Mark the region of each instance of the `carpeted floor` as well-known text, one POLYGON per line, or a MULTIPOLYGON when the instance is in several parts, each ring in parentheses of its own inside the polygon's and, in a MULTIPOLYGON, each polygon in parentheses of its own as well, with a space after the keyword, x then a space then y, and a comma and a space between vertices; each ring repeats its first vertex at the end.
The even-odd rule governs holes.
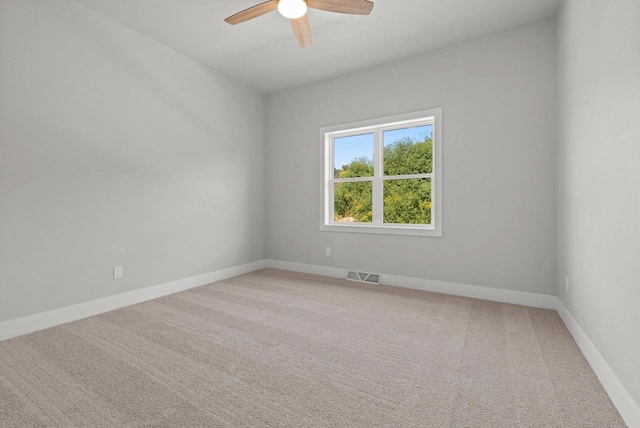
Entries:
POLYGON ((560 319, 554 311, 381 286, 361 285, 339 280, 274 270, 263 270, 0 343, 0 427, 218 427, 623 427, 623 422, 560 319))

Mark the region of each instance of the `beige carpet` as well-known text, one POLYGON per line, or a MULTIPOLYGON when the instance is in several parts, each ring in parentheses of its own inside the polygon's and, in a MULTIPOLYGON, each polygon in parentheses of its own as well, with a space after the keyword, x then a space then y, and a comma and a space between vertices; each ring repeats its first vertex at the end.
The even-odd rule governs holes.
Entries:
POLYGON ((624 424, 556 312, 431 293, 371 285, 363 286, 344 281, 273 270, 264 270, 6 341, 0 343, 0 427, 218 427, 620 427, 624 424))

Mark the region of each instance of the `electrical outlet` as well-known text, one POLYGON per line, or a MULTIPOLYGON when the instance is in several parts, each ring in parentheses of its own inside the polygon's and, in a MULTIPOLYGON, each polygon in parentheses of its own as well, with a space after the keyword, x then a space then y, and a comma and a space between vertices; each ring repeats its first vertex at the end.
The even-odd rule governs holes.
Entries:
POLYGON ((115 266, 113 269, 113 278, 116 279, 122 278, 123 274, 123 267, 121 266, 115 266))
POLYGON ((567 276, 565 276, 565 289, 568 294, 570 290, 569 280, 569 277, 567 276))
POLYGON ((328 256, 332 255, 331 254, 331 249, 330 247, 326 247, 325 251, 325 255, 328 256))

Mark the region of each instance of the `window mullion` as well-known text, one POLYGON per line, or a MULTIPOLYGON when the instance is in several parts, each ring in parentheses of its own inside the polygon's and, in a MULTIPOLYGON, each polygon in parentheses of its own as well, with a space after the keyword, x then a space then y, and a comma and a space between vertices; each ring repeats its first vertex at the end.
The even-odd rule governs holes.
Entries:
POLYGON ((327 163, 325 171, 325 192, 327 192, 325 199, 326 208, 325 209, 325 222, 330 224, 334 222, 334 208, 335 204, 334 199, 334 182, 335 174, 334 167, 335 163, 334 160, 335 156, 334 137, 330 136, 324 143, 329 145, 325 148, 325 158, 327 163))
POLYGON ((383 150, 382 133, 379 127, 374 130, 374 174, 372 194, 372 222, 376 225, 382 225, 383 221, 383 184, 382 180, 383 172, 383 150))
POLYGON ((348 178, 334 179, 330 181, 333 183, 340 183, 359 182, 372 181, 373 177, 369 176, 364 176, 366 177, 358 177, 348 178))
POLYGON ((394 180, 413 179, 422 179, 429 178, 433 179, 433 174, 431 173, 425 173, 423 174, 408 174, 402 175, 384 176, 383 179, 386 180, 394 180))

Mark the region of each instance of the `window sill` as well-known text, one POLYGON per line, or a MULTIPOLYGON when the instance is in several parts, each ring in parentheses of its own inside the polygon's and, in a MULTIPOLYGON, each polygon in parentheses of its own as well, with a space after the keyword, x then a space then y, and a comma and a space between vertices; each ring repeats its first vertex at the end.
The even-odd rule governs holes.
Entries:
POLYGON ((442 231, 432 226, 415 227, 403 225, 396 226, 394 225, 384 225, 386 226, 371 225, 362 223, 358 224, 350 223, 348 224, 324 224, 320 226, 320 230, 326 232, 336 232, 359 233, 376 234, 395 235, 414 236, 437 237, 442 237, 442 231))

